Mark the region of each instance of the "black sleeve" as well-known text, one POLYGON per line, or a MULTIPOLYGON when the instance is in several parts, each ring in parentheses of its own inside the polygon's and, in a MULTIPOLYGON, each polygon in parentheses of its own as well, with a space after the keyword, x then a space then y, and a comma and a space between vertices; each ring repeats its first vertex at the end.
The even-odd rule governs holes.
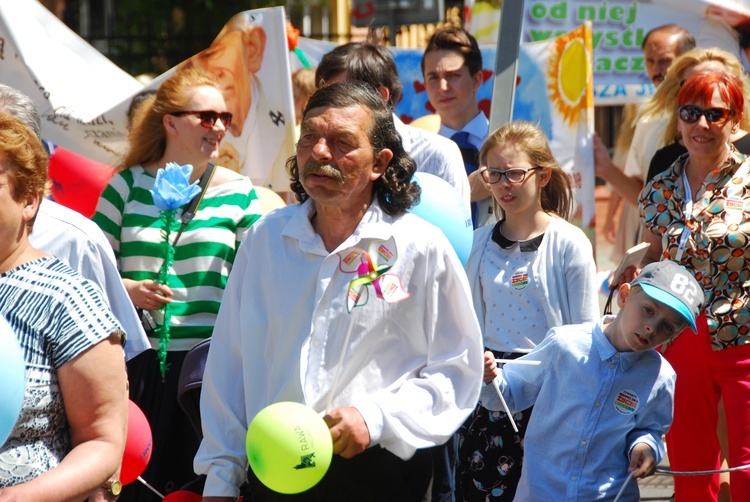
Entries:
POLYGON ((657 151, 652 158, 645 182, 647 184, 657 175, 666 170, 671 166, 678 157, 688 151, 685 147, 676 142, 657 150, 657 151))

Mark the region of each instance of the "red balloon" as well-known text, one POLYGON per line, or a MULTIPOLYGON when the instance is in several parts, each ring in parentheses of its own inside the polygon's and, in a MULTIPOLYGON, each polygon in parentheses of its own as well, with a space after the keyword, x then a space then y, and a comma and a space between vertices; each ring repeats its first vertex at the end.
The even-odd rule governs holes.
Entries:
POLYGON ((126 485, 134 481, 143 473, 147 466, 151 457, 153 443, 151 430, 148 421, 143 413, 137 405, 129 400, 128 427, 126 441, 123 457, 120 478, 121 484, 126 485))
POLYGON ((202 502, 202 496, 193 492, 186 490, 178 490, 168 494, 164 497, 163 502, 202 502))
POLYGON ((49 177, 52 182, 51 192, 55 201, 82 214, 88 218, 93 216, 101 193, 107 185, 115 171, 113 167, 76 154, 57 145, 49 161, 49 177))

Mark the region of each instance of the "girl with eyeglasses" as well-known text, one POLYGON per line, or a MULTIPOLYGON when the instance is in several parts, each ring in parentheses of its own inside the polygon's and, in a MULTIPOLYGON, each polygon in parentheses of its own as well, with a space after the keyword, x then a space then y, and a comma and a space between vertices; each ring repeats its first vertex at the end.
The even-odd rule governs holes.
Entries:
MULTIPOLYGON (((750 291, 750 256, 748 245, 750 241, 750 161, 729 142, 740 128, 746 103, 741 79, 725 73, 697 73, 687 78, 677 93, 675 116, 678 132, 687 151, 665 171, 655 176, 640 195, 639 207, 644 228, 643 239, 651 244, 643 263, 667 259, 677 262, 693 273, 703 287, 706 298, 701 316, 697 319, 698 335, 686 335, 664 349, 664 355, 677 373, 674 420, 666 439, 671 469, 678 471, 716 470, 720 465, 720 443, 717 433, 719 403, 723 402, 726 418, 727 450, 729 468, 750 464, 750 291)), ((719 475, 700 476, 680 476, 675 478, 675 500, 716 500, 719 492, 719 475)), ((745 500, 750 492, 750 471, 730 472, 729 488, 732 500, 745 500)))
MULTIPOLYGON (((482 394, 495 392, 492 382, 497 359, 515 359, 529 352, 542 341, 550 328, 563 325, 597 321, 599 311, 593 251, 588 237, 577 227, 567 221, 575 212, 571 180, 554 159, 543 131, 536 125, 519 120, 492 132, 480 150, 480 175, 492 194, 498 223, 475 230, 472 251, 466 266, 473 293, 475 309, 483 332, 485 347, 485 384, 482 394)), ((459 475, 463 500, 513 500, 521 472, 524 434, 532 409, 513 415, 519 431, 515 432, 506 414, 485 409, 480 402, 460 430, 459 475)))
MULTIPOLYGON (((148 350, 128 362, 130 397, 143 411, 152 427, 153 447, 151 460, 142 477, 161 493, 167 493, 196 478, 191 463, 201 440, 177 402, 178 379, 185 353, 197 343, 211 336, 223 293, 239 244, 251 225, 260 218, 261 206, 249 178, 217 165, 193 219, 184 228, 175 247, 175 260, 165 285, 155 281, 165 257, 160 214, 151 194, 157 172, 169 162, 193 165, 190 182, 201 179, 209 163, 217 159, 220 145, 232 121, 216 80, 200 69, 180 70, 162 83, 154 96, 148 97, 136 111, 129 139, 129 149, 116 174, 101 195, 94 220, 103 230, 115 252, 121 276, 134 306, 145 312, 144 318, 155 325, 144 323, 154 348, 159 348, 159 339, 154 331, 163 321, 162 307, 169 302, 171 316, 166 378, 162 378, 155 350, 148 350)), ((158 501, 151 491, 137 483, 125 487, 120 501, 158 501)))

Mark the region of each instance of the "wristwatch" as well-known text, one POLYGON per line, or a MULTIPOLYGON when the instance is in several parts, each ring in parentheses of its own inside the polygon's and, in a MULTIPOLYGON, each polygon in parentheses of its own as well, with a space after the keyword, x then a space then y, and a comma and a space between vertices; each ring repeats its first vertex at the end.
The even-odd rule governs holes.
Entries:
POLYGON ((119 496, 122 490, 122 483, 117 479, 112 479, 114 480, 109 480, 102 485, 101 486, 111 495, 116 497, 119 496))

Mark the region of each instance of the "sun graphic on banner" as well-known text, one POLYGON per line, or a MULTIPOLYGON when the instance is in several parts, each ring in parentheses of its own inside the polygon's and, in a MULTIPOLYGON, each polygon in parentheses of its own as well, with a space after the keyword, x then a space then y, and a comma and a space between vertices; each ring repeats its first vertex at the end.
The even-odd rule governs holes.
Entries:
POLYGON ((571 126, 576 124, 580 121, 582 116, 581 112, 586 109, 587 80, 589 60, 584 40, 581 35, 581 30, 575 30, 557 38, 550 47, 551 53, 548 68, 548 88, 550 92, 550 100, 558 113, 571 126))

